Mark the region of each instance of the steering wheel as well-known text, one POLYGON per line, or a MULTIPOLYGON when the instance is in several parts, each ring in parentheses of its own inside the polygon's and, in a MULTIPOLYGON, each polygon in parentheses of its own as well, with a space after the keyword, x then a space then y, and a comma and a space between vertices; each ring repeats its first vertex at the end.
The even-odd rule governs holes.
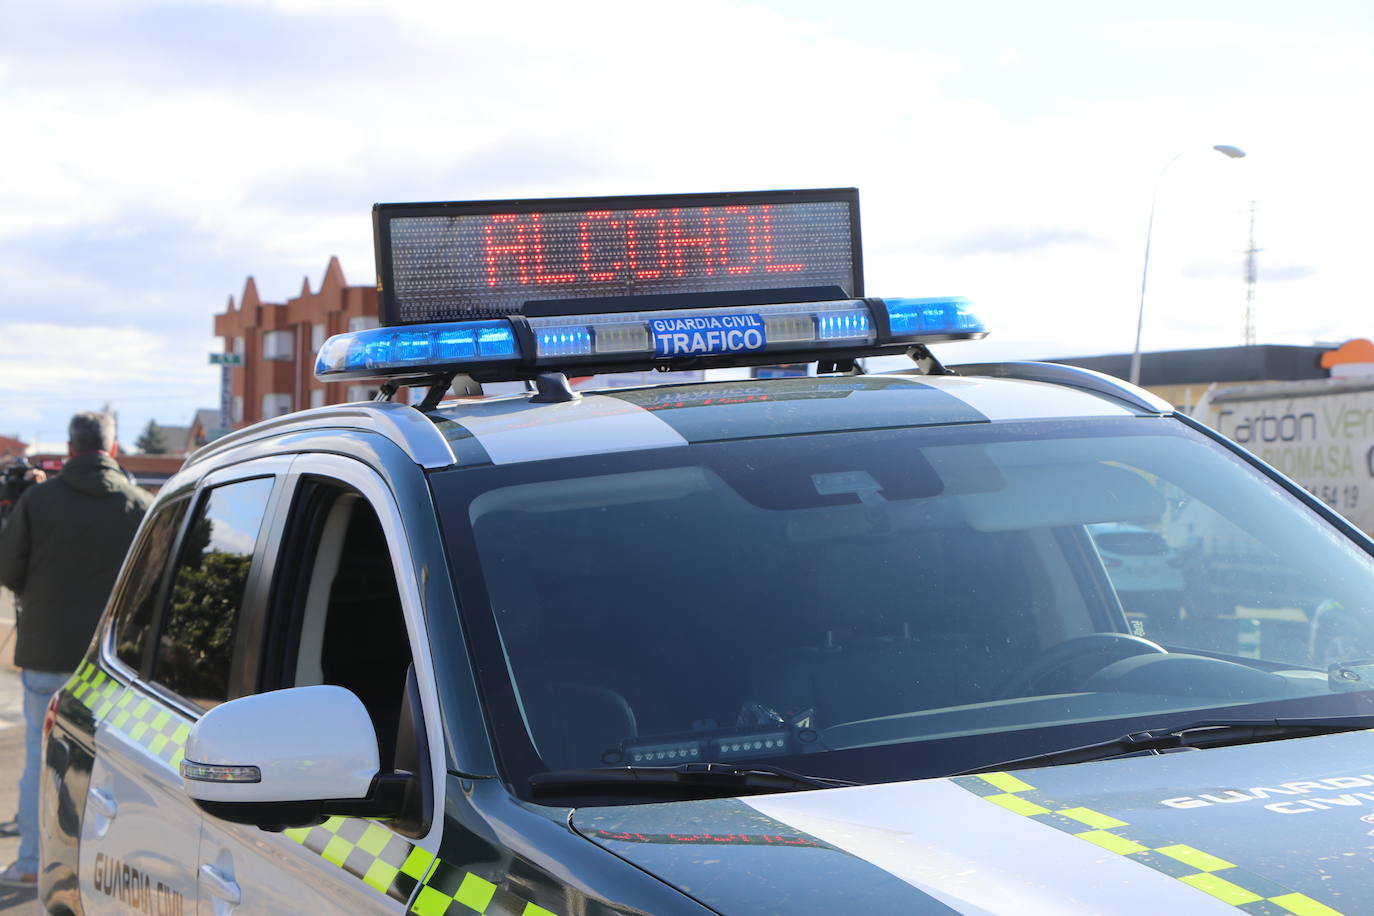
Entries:
POLYGON ((1112 662, 1142 654, 1168 652, 1161 645, 1142 637, 1123 633, 1100 632, 1073 638, 1046 648, 1023 669, 1009 678, 996 693, 999 700, 1031 695, 1039 682, 1051 675, 1073 664, 1101 659, 1095 670, 1099 670, 1112 662))

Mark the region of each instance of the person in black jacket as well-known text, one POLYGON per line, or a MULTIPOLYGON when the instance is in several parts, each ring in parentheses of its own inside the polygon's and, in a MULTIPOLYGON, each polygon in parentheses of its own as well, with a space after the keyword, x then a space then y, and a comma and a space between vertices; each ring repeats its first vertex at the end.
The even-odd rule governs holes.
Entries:
POLYGON ((126 553, 152 497, 129 482, 113 457, 117 448, 113 418, 103 413, 79 412, 69 424, 69 458, 57 478, 29 488, 18 501, 0 533, 0 584, 15 592, 19 610, 14 662, 22 671, 27 756, 20 782, 20 805, 16 820, 20 839, 19 858, 0 874, 0 884, 34 887, 38 868, 37 805, 42 721, 50 695, 63 685, 84 655, 126 553))

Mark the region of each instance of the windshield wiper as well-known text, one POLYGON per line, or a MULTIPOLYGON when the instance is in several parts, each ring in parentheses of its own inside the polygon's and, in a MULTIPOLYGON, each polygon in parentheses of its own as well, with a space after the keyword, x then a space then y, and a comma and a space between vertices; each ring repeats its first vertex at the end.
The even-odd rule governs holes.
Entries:
POLYGON ((1071 748, 1012 759, 970 769, 949 775, 967 775, 1011 769, 1060 765, 1129 756, 1235 745, 1296 737, 1319 735, 1374 728, 1374 716, 1330 716, 1326 717, 1257 719, 1213 719, 1129 733, 1116 738, 1071 748))
POLYGON ((652 791, 726 788, 732 791, 768 792, 806 790, 853 786, 859 783, 840 779, 802 774, 771 765, 739 765, 710 762, 698 762, 667 766, 631 766, 562 770, 535 774, 529 777, 529 783, 536 794, 566 793, 570 791, 587 791, 602 792, 609 788, 622 789, 631 784, 637 789, 652 791))

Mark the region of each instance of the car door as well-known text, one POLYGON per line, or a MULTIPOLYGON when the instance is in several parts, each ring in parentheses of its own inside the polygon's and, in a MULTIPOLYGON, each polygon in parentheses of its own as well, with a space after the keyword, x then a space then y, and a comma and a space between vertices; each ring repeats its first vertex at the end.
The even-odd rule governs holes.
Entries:
MULTIPOLYGON (((83 819, 79 855, 83 909, 88 913, 193 913, 198 893, 198 854, 203 816, 183 791, 178 768, 186 738, 198 714, 240 692, 233 674, 241 610, 260 572, 266 518, 288 462, 269 459, 208 476, 197 489, 180 530, 173 566, 165 585, 155 588, 126 626, 102 647, 101 668, 122 672, 128 681, 93 685, 102 698, 97 710, 96 747, 83 819)), ((90 679, 107 679, 106 670, 95 670, 90 679)))
MULTIPOLYGON (((97 725, 114 709, 129 684, 140 676, 150 629, 155 620, 163 584, 175 558, 175 547, 195 488, 189 485, 159 502, 146 519, 112 595, 110 621, 100 629, 93 656, 82 661, 66 691, 68 715, 58 715, 46 746, 44 786, 42 794, 42 858, 49 889, 46 904, 81 912, 81 897, 95 877, 81 871, 79 859, 83 821, 87 818, 110 818, 95 809, 108 806, 101 797, 89 804, 97 725)), ((101 886, 105 884, 106 872, 102 856, 101 886)))
POLYGON ((260 650, 259 689, 329 684, 347 687, 360 698, 374 721, 384 770, 409 753, 424 753, 429 792, 424 793, 426 808, 404 822, 335 816, 318 826, 271 833, 252 826, 207 818, 200 854, 201 914, 227 914, 230 885, 237 890, 237 914, 300 912, 323 914, 402 913, 433 863, 440 833, 439 798, 443 764, 430 749, 440 748, 432 676, 421 628, 419 591, 402 520, 394 498, 381 478, 360 461, 335 456, 306 455, 296 458, 289 476, 289 509, 282 515, 279 553, 262 616, 252 623, 260 650), (401 709, 408 690, 423 697, 417 740, 408 739, 401 709))

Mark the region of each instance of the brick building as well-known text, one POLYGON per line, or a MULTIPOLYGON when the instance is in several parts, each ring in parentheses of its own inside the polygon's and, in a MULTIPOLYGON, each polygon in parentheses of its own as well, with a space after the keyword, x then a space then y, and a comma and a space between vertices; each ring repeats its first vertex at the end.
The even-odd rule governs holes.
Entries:
POLYGON ((369 398, 376 385, 343 382, 321 383, 313 375, 314 357, 328 335, 378 326, 377 292, 373 286, 347 286, 338 258, 331 256, 318 292, 312 291, 307 277, 299 294, 281 303, 262 302, 252 276, 247 281, 237 306, 231 296, 226 310, 214 317, 214 333, 224 339, 224 352, 241 356, 242 364, 228 368, 227 407, 229 426, 235 428, 302 409, 369 398))
POLYGON ((26 455, 29 447, 26 443, 16 437, 0 435, 0 464, 8 463, 9 461, 26 455))

